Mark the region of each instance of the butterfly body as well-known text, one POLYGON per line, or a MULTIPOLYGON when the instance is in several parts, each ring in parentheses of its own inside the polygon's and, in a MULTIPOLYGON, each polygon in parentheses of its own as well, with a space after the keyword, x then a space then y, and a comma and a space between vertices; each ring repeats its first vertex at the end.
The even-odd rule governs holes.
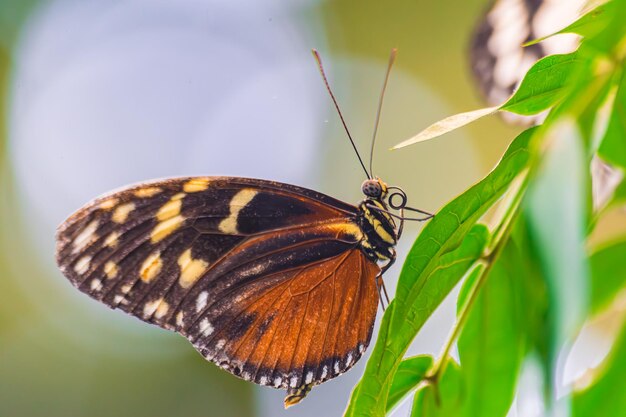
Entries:
POLYGON ((79 290, 112 308, 120 309, 142 320, 179 333, 187 338, 203 356, 234 375, 259 384, 288 390, 285 405, 296 404, 316 385, 345 372, 355 364, 369 344, 378 305, 381 274, 393 262, 399 231, 386 205, 387 186, 376 178, 373 190, 363 186, 365 198, 357 207, 308 189, 270 181, 232 177, 190 177, 151 182, 129 187, 94 200, 68 218, 57 230, 57 261, 62 271, 79 290))

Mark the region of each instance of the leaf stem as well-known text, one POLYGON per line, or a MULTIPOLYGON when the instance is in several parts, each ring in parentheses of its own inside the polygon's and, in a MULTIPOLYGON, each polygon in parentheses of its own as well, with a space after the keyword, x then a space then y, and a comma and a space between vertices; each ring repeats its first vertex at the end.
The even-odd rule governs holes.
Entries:
POLYGON ((493 266, 507 242, 511 232, 514 220, 517 216, 521 202, 525 193, 528 179, 526 174, 510 201, 501 221, 494 231, 492 242, 483 255, 476 263, 473 269, 469 271, 468 276, 478 269, 478 276, 467 297, 458 315, 458 318, 443 348, 442 352, 425 379, 436 386, 445 369, 449 360, 452 347, 456 341, 468 318, 472 307, 478 297, 480 290, 486 281, 493 266))

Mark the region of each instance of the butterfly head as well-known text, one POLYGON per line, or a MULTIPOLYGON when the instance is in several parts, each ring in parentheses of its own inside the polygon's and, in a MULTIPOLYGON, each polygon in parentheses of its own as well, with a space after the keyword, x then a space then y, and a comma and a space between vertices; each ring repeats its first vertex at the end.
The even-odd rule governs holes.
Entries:
POLYGON ((380 179, 377 177, 373 179, 368 179, 363 182, 361 188, 366 197, 378 200, 384 199, 388 191, 387 184, 380 179))

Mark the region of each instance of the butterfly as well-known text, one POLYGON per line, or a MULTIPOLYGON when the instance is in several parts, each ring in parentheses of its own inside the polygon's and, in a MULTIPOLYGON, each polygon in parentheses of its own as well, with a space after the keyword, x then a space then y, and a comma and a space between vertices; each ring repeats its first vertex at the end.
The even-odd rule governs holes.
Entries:
MULTIPOLYGON (((77 289, 112 308, 119 309, 144 321, 178 333, 187 338, 199 353, 233 375, 258 384, 287 390, 286 408, 301 401, 314 386, 344 373, 358 361, 369 344, 379 303, 385 293, 381 277, 396 259, 395 249, 405 220, 426 220, 433 215, 406 206, 407 196, 400 188, 388 186, 369 172, 356 152, 368 178, 362 185, 364 199, 355 206, 306 188, 267 180, 233 177, 187 177, 148 182, 128 187, 93 200, 70 216, 58 229, 56 260, 62 272, 77 289), (421 218, 404 217, 406 209, 421 213, 421 218)), ((329 86, 318 54, 314 51, 321 74, 338 111, 339 107, 329 86)))
MULTIPOLYGON (((571 52, 577 47, 578 41, 575 35, 561 35, 524 47, 524 43, 549 35, 563 28, 576 19, 587 0, 495 0, 489 7, 478 23, 471 39, 470 52, 470 64, 478 89, 490 105, 499 105, 508 99, 516 89, 527 71, 535 62, 546 55, 571 52)), ((508 113, 505 120, 518 124, 528 125, 537 123, 542 118, 515 116, 508 113)))

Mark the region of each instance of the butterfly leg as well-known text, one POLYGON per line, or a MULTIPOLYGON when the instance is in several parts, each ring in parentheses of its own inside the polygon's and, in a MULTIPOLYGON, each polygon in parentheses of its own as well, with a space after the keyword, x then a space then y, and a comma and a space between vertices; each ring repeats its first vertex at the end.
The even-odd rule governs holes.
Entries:
MULTIPOLYGON (((397 235, 396 240, 399 241, 401 237, 403 231, 404 223, 404 208, 401 208, 399 212, 400 212, 401 219, 400 217, 400 223, 398 227, 397 235)), ((394 262, 395 260, 395 251, 394 253, 394 262)))
POLYGON ((383 311, 385 311, 385 303, 383 300, 383 292, 386 302, 386 304, 389 305, 390 301, 383 279, 383 274, 395 263, 396 257, 396 253, 395 249, 391 248, 392 255, 387 263, 381 268, 381 272, 376 276, 376 284, 378 289, 379 295, 380 300, 383 311))

